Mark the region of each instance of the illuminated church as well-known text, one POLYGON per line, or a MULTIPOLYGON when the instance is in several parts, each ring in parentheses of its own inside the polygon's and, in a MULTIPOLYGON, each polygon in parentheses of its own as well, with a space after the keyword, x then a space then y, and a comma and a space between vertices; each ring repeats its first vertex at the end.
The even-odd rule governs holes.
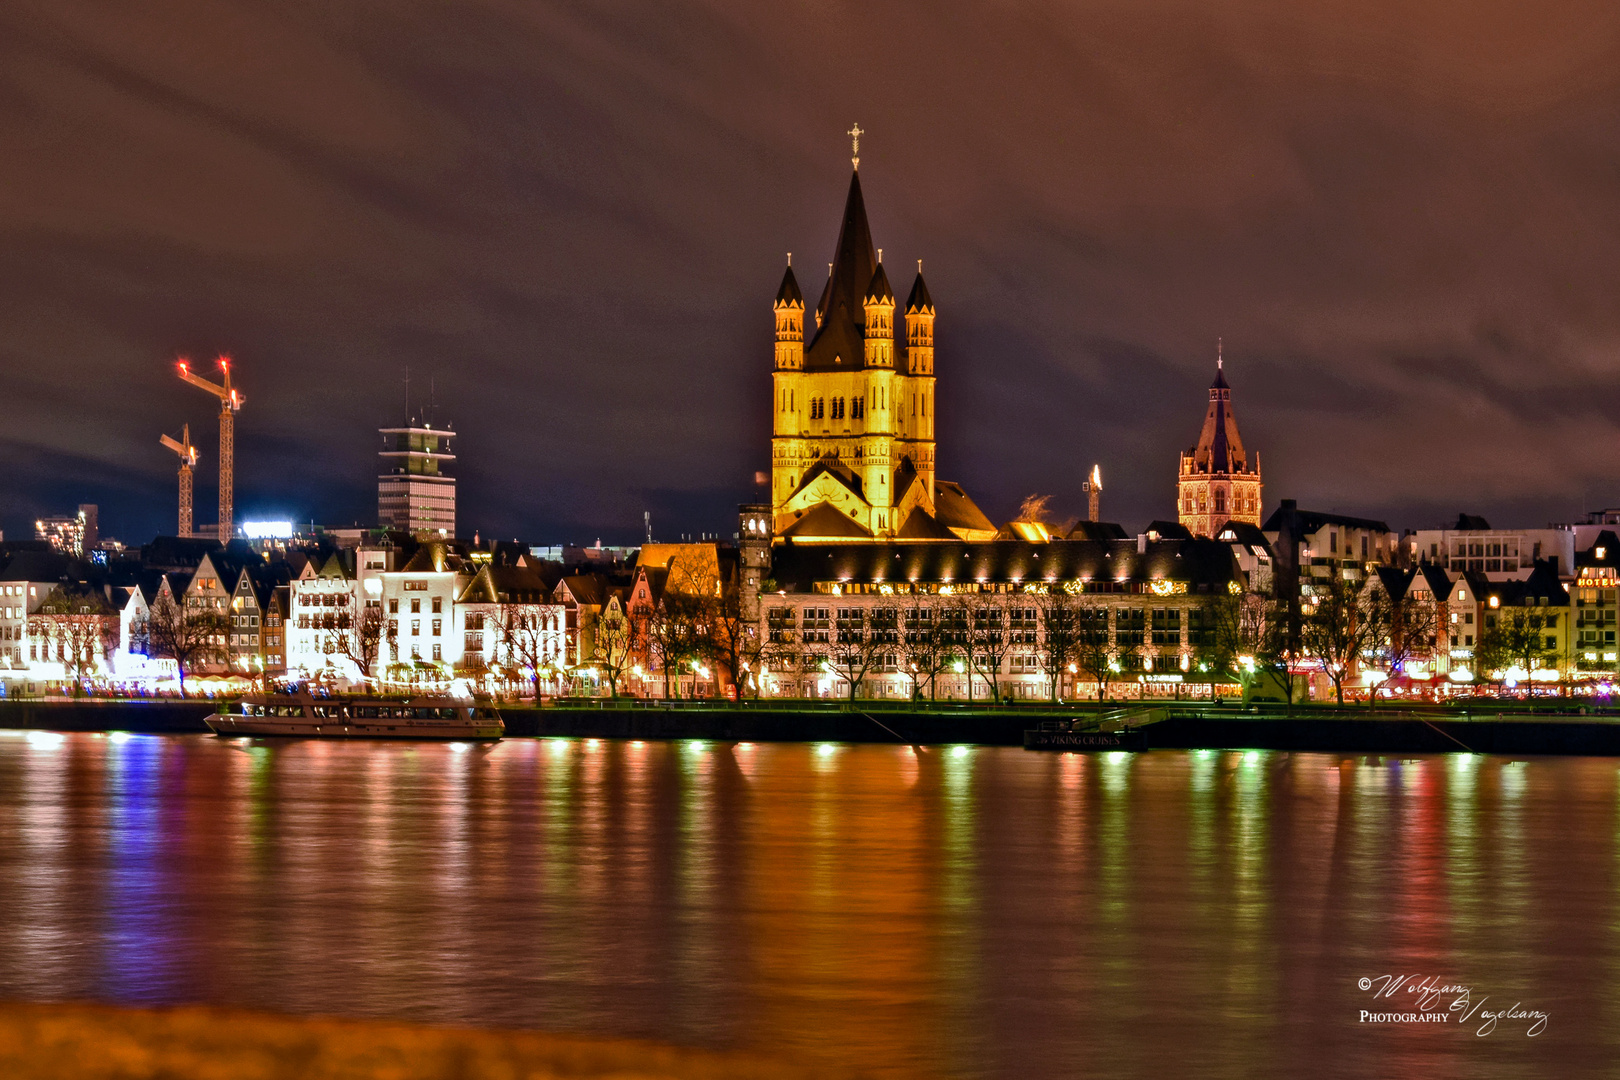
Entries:
POLYGON ((990 539, 996 529, 958 485, 937 479, 934 332, 936 310, 919 268, 897 321, 897 301, 867 223, 856 158, 834 259, 814 314, 815 330, 806 346, 805 303, 790 262, 776 296, 771 502, 775 535, 805 541, 990 539))
POLYGON ((1194 537, 1214 537, 1220 527, 1231 521, 1260 525, 1262 489, 1259 455, 1256 450, 1251 468, 1232 408, 1230 388, 1224 376, 1223 362, 1218 353, 1216 377, 1209 390, 1209 405, 1197 445, 1181 455, 1178 482, 1179 521, 1194 537))

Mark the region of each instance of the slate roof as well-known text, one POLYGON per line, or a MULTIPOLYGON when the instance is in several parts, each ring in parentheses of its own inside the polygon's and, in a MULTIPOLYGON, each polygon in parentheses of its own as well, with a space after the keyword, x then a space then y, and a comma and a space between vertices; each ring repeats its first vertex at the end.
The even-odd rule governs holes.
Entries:
POLYGON ((514 604, 539 604, 548 602, 550 590, 542 578, 533 570, 514 566, 484 565, 457 599, 457 603, 514 604))
POLYGON ((1491 528, 1485 517, 1465 514, 1459 514, 1458 520, 1454 528, 1459 531, 1487 531, 1491 528))
POLYGON ((868 583, 896 582, 957 583, 985 582, 1090 581, 1100 584, 1159 580, 1188 582, 1196 592, 1219 592, 1238 577, 1238 568, 1229 545, 1206 539, 1150 542, 1145 553, 1138 554, 1136 540, 1056 541, 1042 544, 1017 541, 800 545, 774 546, 770 575, 783 590, 809 592, 816 582, 845 581, 868 583))
MULTIPOLYGON (((1295 509, 1295 517, 1304 535, 1313 534, 1326 525, 1334 525, 1390 533, 1390 527, 1383 521, 1330 513, 1317 512, 1295 509)), ((1280 532, 1284 510, 1279 507, 1260 528, 1266 533, 1280 532)))
POLYGON ((996 527, 982 512, 959 484, 936 479, 935 490, 935 515, 940 523, 950 529, 985 530, 994 532, 996 527))
POLYGON ((68 572, 70 560, 67 556, 54 552, 32 551, 19 551, 0 572, 0 581, 19 582, 56 582, 64 579, 68 572))
POLYGON ((786 270, 776 297, 776 306, 795 306, 803 309, 804 301, 790 264, 786 270))
POLYGON ((872 538, 871 531, 826 502, 820 502, 782 531, 781 535, 788 538, 801 537, 820 537, 872 538))
POLYGON ((1124 540, 1130 538, 1125 530, 1120 524, 1104 522, 1078 521, 1068 535, 1069 540, 1107 541, 1114 540, 1124 540))
POLYGON ((818 307, 818 329, 805 354, 805 370, 847 370, 861 366, 864 359, 864 295, 878 265, 868 224, 857 170, 852 175, 832 269, 822 303, 818 307))
POLYGON ((1156 520, 1149 523, 1144 531, 1150 538, 1156 535, 1156 539, 1191 539, 1192 535, 1190 531, 1178 522, 1156 520))
POLYGON ((899 539, 910 540, 955 540, 959 538, 920 505, 911 511, 896 534, 899 539))
POLYGON ((933 314, 935 310, 934 305, 920 269, 906 303, 906 314, 921 313, 933 314))

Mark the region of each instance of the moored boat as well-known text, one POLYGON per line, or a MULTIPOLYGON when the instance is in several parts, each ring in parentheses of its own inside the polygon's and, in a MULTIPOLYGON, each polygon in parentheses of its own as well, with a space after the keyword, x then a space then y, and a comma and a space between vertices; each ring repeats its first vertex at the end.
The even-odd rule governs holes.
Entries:
POLYGON ((207 724, 217 735, 286 736, 309 738, 360 738, 482 740, 502 738, 505 726, 496 709, 448 697, 416 697, 404 699, 322 696, 303 693, 247 695, 206 719, 207 724))

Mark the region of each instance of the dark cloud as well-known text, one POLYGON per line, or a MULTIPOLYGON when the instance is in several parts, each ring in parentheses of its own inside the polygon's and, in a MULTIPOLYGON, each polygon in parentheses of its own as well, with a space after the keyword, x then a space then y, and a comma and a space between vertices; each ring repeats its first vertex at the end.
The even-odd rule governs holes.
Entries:
POLYGON ((167 368, 175 353, 233 352, 250 401, 238 428, 240 508, 346 522, 373 513, 375 428, 400 414, 405 367, 461 432, 462 519, 469 529, 540 539, 635 535, 645 508, 666 532, 722 530, 765 459, 769 308, 785 250, 811 288, 836 235, 851 120, 866 128, 862 172, 876 240, 896 266, 923 257, 940 315, 941 471, 968 484, 998 518, 1035 490, 1075 509, 1091 462, 1104 464, 1108 514, 1134 524, 1171 513, 1176 453, 1197 434, 1216 336, 1223 336, 1245 440, 1263 454, 1269 494, 1417 525, 1466 509, 1538 523, 1620 498, 1613 480, 1620 335, 1620 11, 1611 3, 1186 0, 1042 3, 600 5, 208 2, 113 6, 56 0, 0 8, 0 398, 8 407, 0 523, 12 533, 39 511, 99 500, 111 530, 136 539, 170 525, 172 470, 156 436, 189 420, 205 449, 213 445, 211 409, 167 368))

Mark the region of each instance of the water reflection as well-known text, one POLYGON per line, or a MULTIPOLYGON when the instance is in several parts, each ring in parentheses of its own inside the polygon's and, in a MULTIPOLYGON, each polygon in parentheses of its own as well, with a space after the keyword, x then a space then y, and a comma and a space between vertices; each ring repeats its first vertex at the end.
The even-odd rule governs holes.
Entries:
POLYGON ((1491 1076, 1604 1067, 1616 1057, 1620 933, 1620 776, 1611 761, 1450 756, 1390 759, 1242 752, 1052 755, 983 748, 513 740, 493 746, 252 742, 220 739, 35 735, 0 739, 0 994, 35 999, 87 997, 134 1003, 202 1001, 300 1011, 627 1034, 716 1047, 753 1047, 890 1076, 993 1076, 1298 1074, 1491 1076), (1415 971, 1473 985, 1503 1006, 1519 1000, 1554 1015, 1542 1037, 1360 1024, 1356 978, 1415 971))

